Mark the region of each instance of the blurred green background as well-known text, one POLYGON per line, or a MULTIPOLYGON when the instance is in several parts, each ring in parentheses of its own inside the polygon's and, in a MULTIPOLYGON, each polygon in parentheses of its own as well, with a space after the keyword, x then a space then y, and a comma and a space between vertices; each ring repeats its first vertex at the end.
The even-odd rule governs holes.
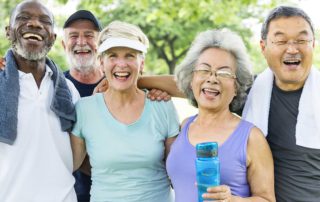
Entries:
MULTIPOLYGON (((253 73, 259 73, 267 66, 260 51, 259 42, 261 24, 270 9, 278 5, 298 5, 299 1, 279 0, 203 0, 199 1, 193 0, 74 0, 70 1, 60 0, 41 1, 50 8, 54 14, 56 22, 55 29, 58 35, 56 42, 49 55, 59 65, 62 70, 68 69, 68 65, 66 61, 64 51, 61 44, 62 32, 61 28, 65 20, 74 12, 78 9, 86 9, 92 11, 99 19, 103 27, 113 20, 120 20, 132 23, 138 25, 146 34, 150 41, 150 47, 147 56, 145 70, 146 74, 171 74, 184 56, 196 34, 202 31, 210 29, 222 28, 226 27, 240 34, 244 40, 252 61, 253 73)), ((0 8, 2 8, 0 15, 1 19, 0 24, 0 54, 3 56, 9 47, 9 43, 5 36, 5 26, 8 25, 10 14, 15 5, 22 1, 12 0, 0 0, 0 8)), ((314 64, 319 67, 320 65, 320 57, 317 57, 320 52, 317 40, 314 58, 314 64)), ((317 39, 320 31, 316 28, 316 37, 317 39)))

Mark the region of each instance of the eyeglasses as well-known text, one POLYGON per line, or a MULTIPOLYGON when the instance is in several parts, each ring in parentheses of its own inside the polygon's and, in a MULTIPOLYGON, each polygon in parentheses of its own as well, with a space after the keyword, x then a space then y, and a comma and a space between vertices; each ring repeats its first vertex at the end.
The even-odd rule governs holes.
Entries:
MULTIPOLYGON (((225 67, 219 67, 221 68, 217 70, 212 70, 209 68, 203 67, 199 67, 197 68, 196 68, 192 71, 195 73, 199 76, 205 78, 211 77, 213 74, 218 78, 222 78, 235 79, 236 77, 236 75, 229 70, 225 69, 220 69, 223 68, 225 67)), ((229 68, 228 66, 227 68, 229 68)))
POLYGON ((275 46, 284 47, 288 47, 290 45, 294 45, 299 47, 303 47, 307 45, 314 40, 312 39, 307 40, 305 39, 300 39, 298 40, 291 41, 285 40, 271 41, 271 43, 277 45, 275 46))

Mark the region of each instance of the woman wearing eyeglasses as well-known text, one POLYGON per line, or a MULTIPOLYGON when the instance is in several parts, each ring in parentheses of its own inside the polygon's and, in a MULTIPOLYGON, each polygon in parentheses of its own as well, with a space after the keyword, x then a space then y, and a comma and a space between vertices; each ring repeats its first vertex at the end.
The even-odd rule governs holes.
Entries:
POLYGON ((197 115, 190 117, 183 121, 180 134, 172 145, 166 163, 167 171, 175 191, 176 202, 197 201, 197 195, 195 161, 196 157, 195 144, 203 142, 218 142, 219 150, 221 185, 216 187, 210 187, 203 196, 204 200, 231 201, 275 201, 274 190, 274 183, 273 162, 271 153, 267 143, 261 131, 252 124, 231 112, 241 109, 245 101, 247 89, 252 85, 252 76, 249 69, 250 65, 244 44, 239 36, 229 30, 210 30, 199 34, 193 43, 186 57, 177 68, 176 74, 177 84, 179 88, 199 111, 197 115))

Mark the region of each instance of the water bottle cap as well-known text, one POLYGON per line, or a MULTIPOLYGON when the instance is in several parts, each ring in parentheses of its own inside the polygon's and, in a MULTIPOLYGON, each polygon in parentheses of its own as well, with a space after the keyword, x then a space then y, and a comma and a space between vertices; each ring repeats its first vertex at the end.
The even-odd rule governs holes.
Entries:
POLYGON ((196 145, 196 150, 197 158, 204 158, 217 157, 218 155, 218 143, 216 142, 203 142, 205 143, 200 143, 196 145))

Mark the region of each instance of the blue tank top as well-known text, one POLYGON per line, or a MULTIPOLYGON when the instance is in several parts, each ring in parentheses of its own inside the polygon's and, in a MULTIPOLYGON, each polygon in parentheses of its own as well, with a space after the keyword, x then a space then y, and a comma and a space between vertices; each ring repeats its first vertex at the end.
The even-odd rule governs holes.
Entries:
MULTIPOLYGON (((241 120, 234 132, 230 136, 223 144, 219 146, 219 150, 218 152, 220 163, 221 184, 229 186, 233 195, 243 197, 247 197, 251 196, 250 189, 247 179, 247 168, 246 164, 247 148, 247 143, 249 135, 253 125, 245 120, 241 120)), ((197 116, 194 116, 189 118, 189 119, 172 145, 167 160, 166 165, 167 171, 172 183, 175 193, 175 202, 183 202, 188 201, 193 202, 197 202, 197 187, 195 186, 196 178, 195 164, 196 154, 195 147, 189 142, 188 135, 189 126, 197 116)))

